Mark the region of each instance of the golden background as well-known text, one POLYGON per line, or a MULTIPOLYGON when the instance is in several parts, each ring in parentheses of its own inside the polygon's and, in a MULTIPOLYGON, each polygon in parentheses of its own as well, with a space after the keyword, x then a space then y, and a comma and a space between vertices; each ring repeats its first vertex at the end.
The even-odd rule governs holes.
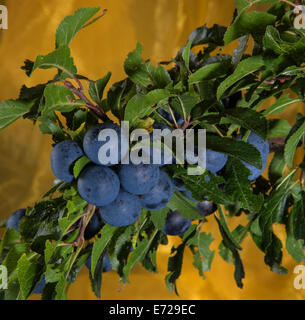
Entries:
MULTIPOLYGON (((17 98, 19 89, 23 83, 30 86, 49 79, 53 75, 53 71, 36 71, 30 80, 20 68, 25 58, 34 59, 37 54, 46 54, 54 49, 54 35, 58 24, 65 16, 72 13, 79 7, 98 6, 108 9, 108 13, 99 21, 78 34, 71 46, 73 57, 80 73, 96 80, 112 70, 111 83, 124 77, 123 62, 127 54, 135 48, 137 40, 144 46, 143 55, 154 63, 174 57, 177 51, 185 42, 190 32, 205 23, 209 26, 215 23, 227 25, 231 22, 234 5, 233 0, 84 0, 0 0, 0 4, 6 4, 9 12, 9 29, 0 32, 0 100, 17 98)), ((211 271, 206 273, 206 280, 201 279, 192 265, 192 257, 187 249, 181 277, 178 282, 180 297, 170 294, 165 285, 164 278, 167 272, 167 260, 171 245, 161 247, 158 256, 159 274, 151 274, 140 266, 136 267, 130 278, 131 283, 124 288, 119 284, 117 276, 113 271, 103 275, 103 299, 110 299, 305 299, 305 291, 294 289, 293 284, 295 262, 284 252, 284 264, 289 270, 288 276, 278 275, 270 271, 263 261, 263 255, 253 243, 251 237, 244 239, 241 255, 244 262, 246 277, 243 290, 237 288, 233 279, 233 265, 225 262, 216 253, 211 271)), ((54 178, 50 168, 50 159, 51 143, 49 136, 43 136, 37 126, 33 126, 31 122, 21 120, 0 133, 0 219, 6 218, 16 209, 32 205, 49 189, 54 178)), ((90 287, 87 268, 83 268, 76 282, 70 288, 69 299, 95 299, 90 287)), ((212 246, 216 252, 220 239, 218 229, 212 216, 204 226, 204 230, 211 233, 216 240, 212 246)), ((282 115, 292 123, 298 110, 304 113, 304 106, 296 106, 282 115)), ((231 229, 239 223, 245 223, 245 219, 235 218, 230 222, 231 229)), ((278 233, 285 242, 285 237, 282 228, 276 228, 278 233)))

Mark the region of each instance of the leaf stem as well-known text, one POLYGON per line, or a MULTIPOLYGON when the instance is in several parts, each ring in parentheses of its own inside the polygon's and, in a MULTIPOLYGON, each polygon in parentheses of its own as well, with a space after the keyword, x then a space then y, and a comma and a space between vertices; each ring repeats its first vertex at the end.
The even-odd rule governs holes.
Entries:
POLYGON ((104 120, 106 115, 104 111, 104 110, 98 108, 96 105, 92 104, 83 91, 83 87, 79 79, 75 78, 73 79, 78 83, 79 87, 80 88, 76 88, 71 82, 66 80, 63 84, 64 84, 65 87, 78 97, 85 102, 85 106, 96 113, 102 120, 104 120))

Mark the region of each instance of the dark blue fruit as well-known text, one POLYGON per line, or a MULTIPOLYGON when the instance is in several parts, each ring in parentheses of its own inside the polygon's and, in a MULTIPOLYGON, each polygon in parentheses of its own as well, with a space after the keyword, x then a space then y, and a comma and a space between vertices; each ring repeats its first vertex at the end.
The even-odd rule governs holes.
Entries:
POLYGON ((45 277, 43 276, 40 281, 36 286, 33 293, 36 294, 41 294, 44 287, 46 283, 45 282, 45 277))
POLYGON ((55 145, 51 153, 51 168, 55 176, 59 179, 65 182, 69 183, 73 181, 74 177, 72 171, 71 165, 78 159, 83 156, 83 151, 75 141, 70 140, 66 140, 55 145))
POLYGON ((141 211, 141 204, 139 198, 135 195, 129 193, 123 190, 121 190, 118 196, 115 201, 106 206, 99 208, 99 212, 100 216, 104 222, 115 227, 131 225, 139 218, 141 211))
MULTIPOLYGON (((112 268, 112 267, 108 254, 106 253, 103 258, 103 267, 102 272, 107 272, 113 269, 112 268)), ((89 270, 90 272, 91 268, 91 255, 86 262, 87 263, 85 263, 87 267, 89 270)))
POLYGON ((128 151, 128 147, 124 150, 124 154, 121 154, 121 140, 124 141, 124 145, 128 145, 128 139, 121 136, 121 128, 117 125, 113 123, 103 123, 96 126, 90 129, 86 134, 83 141, 83 146, 85 153, 90 160, 97 164, 110 165, 118 164, 116 163, 102 163, 99 161, 98 154, 101 147, 106 143, 108 148, 107 155, 110 155, 110 152, 116 154, 116 148, 118 147, 118 162, 125 156, 128 151), (118 146, 116 145, 116 141, 112 144, 109 145, 110 138, 107 137, 106 141, 98 141, 98 137, 100 132, 105 129, 113 129, 117 133, 118 139, 118 146))
POLYGON ((100 231, 102 223, 100 221, 98 217, 98 216, 97 212, 95 212, 85 230, 84 235, 85 240, 88 240, 92 238, 100 231))
POLYGON ((148 193, 158 182, 160 175, 160 171, 159 167, 149 164, 142 164, 136 165, 132 164, 120 165, 119 175, 122 187, 128 192, 136 195, 140 195, 148 193))
POLYGON ((8 219, 6 224, 7 228, 11 228, 18 232, 19 230, 19 226, 21 219, 25 216, 26 210, 24 209, 20 209, 16 211, 8 218, 8 219))
POLYGON ((144 208, 149 210, 152 211, 156 211, 166 207, 167 204, 171 198, 173 194, 173 191, 174 187, 172 182, 168 175, 163 171, 160 170, 160 177, 158 182, 153 189, 151 189, 149 193, 145 194, 140 197, 141 203, 144 208))
MULTIPOLYGON (((206 149, 206 169, 210 171, 211 173, 215 174, 222 169, 225 165, 228 159, 227 155, 226 155, 222 153, 218 152, 208 149, 206 149)), ((187 160, 194 162, 196 160, 195 159, 192 154, 187 151, 186 150, 187 160)), ((198 157, 198 152, 197 147, 194 152, 194 156, 198 157)))
POLYGON ((119 193, 120 187, 120 183, 119 179, 117 175, 114 171, 109 168, 95 165, 93 165, 84 170, 80 176, 77 183, 79 193, 82 198, 89 203, 98 206, 104 206, 109 204, 116 199, 119 193))
POLYGON ((164 226, 162 230, 165 234, 174 236, 183 234, 190 226, 191 224, 191 220, 185 218, 180 215, 179 211, 172 211, 170 210, 167 215, 166 221, 164 226))
POLYGON ((203 201, 196 204, 198 205, 196 207, 199 212, 204 216, 207 216, 213 213, 217 210, 217 205, 214 203, 210 201, 206 200, 203 201))
POLYGON ((227 155, 211 150, 207 149, 206 152, 206 169, 213 173, 214 174, 221 170, 225 165, 228 159, 227 155))
POLYGON ((238 101, 242 99, 242 95, 241 91, 239 91, 230 96, 226 97, 222 99, 221 100, 222 103, 225 109, 230 109, 236 107, 238 101))
MULTIPOLYGON (((247 178, 251 181, 256 179, 262 174, 266 167, 267 163, 267 158, 269 154, 269 145, 268 141, 264 141, 260 136, 253 132, 252 131, 248 137, 247 142, 248 143, 252 145, 256 148, 257 148, 260 153, 262 162, 262 167, 263 168, 259 169, 243 161, 243 164, 249 169, 251 173, 247 178)), ((240 138, 242 137, 238 136, 238 140, 242 139, 240 138)))

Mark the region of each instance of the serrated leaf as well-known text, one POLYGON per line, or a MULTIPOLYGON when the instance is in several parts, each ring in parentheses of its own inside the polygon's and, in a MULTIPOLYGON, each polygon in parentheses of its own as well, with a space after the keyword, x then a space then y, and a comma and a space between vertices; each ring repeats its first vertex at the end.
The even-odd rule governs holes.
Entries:
POLYGON ((227 28, 226 27, 215 24, 210 28, 207 28, 206 25, 200 27, 194 30, 190 35, 188 39, 188 41, 192 41, 192 45, 193 47, 198 45, 207 44, 216 46, 220 46, 224 45, 223 38, 227 28))
POLYGON ((172 82, 170 75, 166 69, 160 65, 156 68, 152 68, 150 72, 150 75, 155 87, 158 88, 164 88, 172 82))
POLYGON ((134 225, 129 225, 131 226, 117 228, 107 248, 107 252, 111 263, 112 269, 116 271, 120 276, 123 276, 123 268, 126 264, 129 253, 130 255, 131 241, 132 236, 135 232, 135 228, 134 225))
POLYGON ((208 64, 197 70, 189 77, 189 83, 192 84, 200 82, 204 80, 209 80, 221 77, 227 74, 228 70, 231 68, 231 64, 229 60, 218 62, 208 64))
POLYGON ((197 247, 198 248, 195 252, 193 265, 199 270, 199 274, 205 279, 204 272, 209 271, 211 268, 211 264, 214 257, 215 251, 211 251, 209 247, 212 242, 214 240, 209 232, 209 234, 204 233, 206 232, 200 232, 198 229, 196 234, 193 238, 192 237, 188 243, 188 245, 192 245, 197 247))
POLYGON ((268 122, 268 129, 267 138, 278 138, 287 136, 292 128, 288 121, 283 119, 270 119, 268 122))
POLYGON ((62 80, 68 77, 74 78, 73 77, 73 75, 77 73, 77 70, 74 64, 73 58, 70 55, 70 50, 67 46, 62 46, 60 47, 54 51, 44 56, 42 55, 38 55, 34 64, 32 72, 34 72, 37 68, 46 69, 54 68, 58 69, 61 73, 60 78, 62 80))
POLYGON ((99 259, 103 253, 106 247, 117 229, 116 227, 113 227, 109 225, 105 225, 101 230, 101 237, 99 240, 95 241, 93 247, 92 251, 91 264, 91 275, 94 279, 95 272, 95 269, 99 259))
POLYGON ((94 275, 93 277, 91 272, 89 272, 89 275, 92 289, 98 299, 102 298, 101 297, 101 286, 102 282, 103 266, 103 255, 101 255, 98 259, 98 260, 95 267, 94 275))
POLYGON ((96 81, 91 81, 89 87, 88 91, 91 98, 91 99, 99 105, 101 105, 101 103, 103 95, 104 90, 109 81, 111 76, 111 72, 108 72, 106 76, 96 81))
POLYGON ((235 239, 228 227, 227 223, 226 218, 221 207, 222 206, 218 206, 219 218, 215 217, 217 221, 221 226, 223 231, 226 233, 226 237, 227 237, 231 244, 230 246, 232 246, 236 249, 240 250, 242 249, 239 244, 237 240, 238 239, 235 239))
POLYGON ((241 61, 238 65, 233 74, 226 78, 219 86, 217 90, 217 98, 218 100, 224 95, 227 90, 239 81, 248 75, 257 71, 263 68, 265 64, 261 56, 253 56, 241 61))
POLYGON ((171 255, 168 260, 168 272, 170 272, 166 275, 165 280, 167 286, 170 291, 171 292, 176 291, 174 292, 178 295, 177 285, 176 282, 179 277, 180 277, 182 269, 184 251, 185 247, 190 239, 191 239, 195 236, 196 232, 196 226, 192 225, 183 236, 183 243, 178 246, 177 248, 173 247, 172 247, 171 251, 171 255))
POLYGON ((81 8, 75 11, 73 15, 66 16, 60 23, 56 32, 56 48, 63 46, 68 46, 74 37, 85 25, 100 9, 100 7, 94 7, 90 8, 81 8))
MULTIPOLYGON (((249 224, 246 226, 238 225, 232 232, 231 234, 233 238, 234 240, 235 238, 236 243, 240 244, 247 235, 251 225, 249 224)), ((233 262, 231 250, 227 247, 225 246, 223 242, 221 242, 219 246, 219 253, 222 258, 227 262, 233 262)))
POLYGON ((139 243, 138 243, 136 248, 132 251, 127 262, 127 263, 123 269, 123 273, 127 280, 131 271, 135 266, 135 265, 143 259, 147 253, 154 239, 157 235, 159 231, 159 230, 156 229, 150 237, 149 239, 145 238, 139 243))
POLYGON ((234 22, 227 30, 224 36, 224 40, 226 45, 227 45, 234 40, 244 35, 252 34, 260 34, 264 33, 267 26, 272 24, 276 21, 276 16, 265 12, 257 11, 253 11, 245 14, 241 14, 236 18, 234 22))
POLYGON ((305 248, 304 244, 305 240, 305 211, 304 200, 305 196, 303 191, 303 198, 299 202, 295 203, 289 215, 288 220, 286 226, 286 231, 287 235, 286 240, 286 248, 288 252, 298 264, 302 262, 305 261, 305 257, 304 252, 305 248))
POLYGON ((272 184, 275 184, 277 180, 281 178, 283 174, 284 169, 286 165, 284 158, 284 156, 283 151, 279 150, 280 151, 276 151, 269 166, 268 175, 270 180, 272 184))
POLYGON ((132 123, 137 120, 148 116, 154 111, 153 106, 159 102, 163 100, 167 99, 173 95, 166 90, 162 89, 151 90, 147 95, 137 94, 132 99, 130 99, 126 107, 124 120, 132 123))
MULTIPOLYGON (((241 246, 237 245, 236 241, 233 237, 226 226, 221 220, 223 220, 222 216, 219 220, 215 215, 215 218, 218 224, 223 240, 223 245, 231 251, 233 258, 233 262, 235 266, 234 276, 236 283, 239 288, 242 288, 243 286, 242 280, 245 276, 244 268, 238 251, 237 248, 241 246)), ((218 211, 222 213, 222 209, 218 211)))
POLYGON ((27 299, 27 298, 30 294, 39 277, 39 273, 40 267, 38 264, 32 263, 30 261, 26 254, 23 254, 19 260, 17 265, 18 271, 18 279, 20 286, 20 291, 22 299, 27 299))
POLYGON ((158 211, 152 211, 151 214, 151 219, 156 229, 157 228, 158 230, 162 230, 166 220, 167 214, 169 210, 169 208, 165 208, 158 211))
POLYGON ((73 168, 73 174, 76 179, 80 174, 81 172, 87 164, 91 162, 91 160, 85 156, 83 156, 75 162, 75 164, 73 168))
MULTIPOLYGON (((295 152, 298 144, 300 140, 304 134, 305 130, 305 116, 302 120, 302 122, 297 124, 298 128, 288 139, 286 142, 285 146, 284 153, 285 160, 289 167, 292 167, 293 165, 293 161, 295 152)), ((294 130, 294 126, 293 128, 290 130, 294 130)))
POLYGON ((129 53, 127 58, 124 63, 124 68, 126 73, 133 82, 141 86, 147 87, 151 83, 151 79, 149 78, 149 74, 146 63, 144 61, 141 56, 142 51, 142 47, 140 43, 137 43, 136 49, 133 52, 129 53))
POLYGON ((281 36, 279 32, 276 28, 271 25, 269 25, 266 29, 265 35, 263 41, 265 48, 274 51, 276 54, 281 55, 292 55, 297 58, 300 55, 304 54, 305 50, 305 40, 303 37, 293 42, 288 42, 281 39, 281 36))
POLYGON ((194 220, 195 219, 202 219, 203 217, 189 200, 185 197, 179 192, 174 192, 174 193, 170 201, 168 202, 167 207, 169 208, 173 211, 178 210, 182 216, 188 219, 194 220))
POLYGON ((184 116, 187 118, 191 112, 194 107, 200 102, 200 97, 196 95, 192 95, 187 93, 186 94, 179 96, 171 100, 171 104, 174 109, 178 111, 181 116, 184 117, 184 116))
POLYGON ((267 109, 263 111, 263 115, 266 116, 271 114, 280 113, 283 111, 292 104, 297 103, 302 101, 301 99, 297 98, 290 98, 290 95, 288 94, 284 94, 271 106, 267 108, 267 109))
POLYGON ((0 102, 0 131, 2 130, 13 123, 28 112, 29 112, 34 103, 32 102, 27 102, 15 100, 8 100, 6 101, 0 102))
POLYGON ((45 107, 42 114, 46 114, 52 112, 52 111, 69 112, 76 108, 80 107, 85 105, 85 102, 81 100, 73 101, 69 100, 68 97, 72 98, 70 99, 75 99, 72 93, 66 88, 60 85, 54 84, 51 84, 47 85, 44 91, 45 101, 45 107))
POLYGON ((256 148, 249 144, 242 141, 238 141, 234 139, 228 138, 223 138, 216 136, 208 136, 206 141, 206 145, 207 149, 210 149, 219 152, 223 153, 229 156, 239 160, 244 161, 260 169, 262 165, 260 153, 256 148))
MULTIPOLYGON (((223 178, 212 175, 209 176, 209 181, 206 181, 202 175, 200 178, 192 176, 186 175, 184 170, 179 174, 175 175, 175 177, 179 178, 184 181, 187 190, 189 190, 194 198, 199 201, 202 201, 206 199, 206 197, 211 201, 218 203, 229 204, 233 204, 232 198, 227 195, 219 189, 219 185, 225 182, 223 178)), ((175 198, 178 202, 179 206, 182 198, 187 204, 191 203, 184 198, 181 194, 177 192, 178 193, 174 193, 180 196, 175 198)))
POLYGON ((265 117, 264 117, 259 113, 249 108, 241 108, 237 107, 227 110, 225 110, 225 116, 231 120, 232 122, 241 126, 246 129, 250 130, 256 133, 264 139, 266 139, 267 134, 268 130, 268 123, 265 117))
POLYGON ((189 40, 187 44, 183 50, 182 55, 183 60, 185 64, 187 70, 190 71, 189 67, 190 59, 190 52, 192 44, 192 40, 189 40))
POLYGON ((237 160, 229 159, 229 160, 226 166, 226 171, 228 175, 228 182, 225 186, 226 192, 233 195, 237 199, 240 201, 242 208, 249 210, 251 212, 258 213, 263 205, 264 198, 262 194, 256 195, 252 192, 251 187, 251 183, 248 178, 249 174, 250 174, 250 170, 245 167, 241 162, 237 160))

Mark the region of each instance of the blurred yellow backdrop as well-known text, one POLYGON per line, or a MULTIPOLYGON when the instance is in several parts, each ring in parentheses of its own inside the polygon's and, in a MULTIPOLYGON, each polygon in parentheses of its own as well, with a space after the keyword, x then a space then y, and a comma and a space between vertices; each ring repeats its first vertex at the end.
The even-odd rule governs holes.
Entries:
MULTIPOLYGON (((20 68, 25 58, 34 59, 38 53, 45 54, 54 49, 54 36, 57 25, 65 16, 72 13, 79 7, 98 6, 108 9, 108 13, 100 21, 81 32, 72 43, 72 53, 80 73, 94 79, 101 77, 109 71, 113 73, 112 82, 120 80, 124 76, 123 62, 128 52, 134 49, 137 41, 143 45, 145 58, 151 58, 152 62, 170 59, 185 42, 189 33, 195 28, 206 22, 209 27, 214 23, 229 25, 234 8, 234 0, 66 0, 0 0, 0 4, 6 4, 9 12, 9 29, 0 32, 0 100, 17 97, 20 86, 24 83, 28 86, 47 80, 54 73, 47 71, 36 71, 32 78, 28 79, 20 68)), ((284 264, 289 270, 288 276, 273 274, 263 262, 263 254, 256 248, 249 236, 244 240, 241 255, 245 265, 246 277, 244 281, 244 289, 237 289, 233 279, 233 266, 224 262, 216 253, 211 272, 207 272, 205 281, 200 277, 192 265, 192 258, 190 252, 186 252, 182 275, 178 283, 180 297, 170 294, 165 286, 164 279, 167 269, 167 260, 171 245, 161 247, 158 256, 159 274, 151 274, 138 265, 130 277, 131 283, 124 288, 119 284, 117 276, 113 271, 103 275, 103 299, 266 299, 305 299, 305 292, 293 288, 293 269, 296 264, 285 252, 284 264)), ((43 136, 31 122, 20 120, 0 134, 0 219, 7 218, 14 210, 34 204, 50 187, 54 178, 50 168, 50 140, 48 136, 43 136)), ((84 268, 70 290, 69 299, 94 299, 88 278, 88 271, 84 268)), ((205 232, 210 232, 216 240, 212 247, 216 252, 220 239, 218 229, 211 216, 208 223, 204 225, 205 232)), ((302 106, 295 106, 282 116, 293 122, 297 111, 304 111, 302 106)), ((246 223, 235 217, 229 224, 233 228, 239 223, 246 223)), ((278 230, 283 240, 285 240, 283 230, 278 230)))

